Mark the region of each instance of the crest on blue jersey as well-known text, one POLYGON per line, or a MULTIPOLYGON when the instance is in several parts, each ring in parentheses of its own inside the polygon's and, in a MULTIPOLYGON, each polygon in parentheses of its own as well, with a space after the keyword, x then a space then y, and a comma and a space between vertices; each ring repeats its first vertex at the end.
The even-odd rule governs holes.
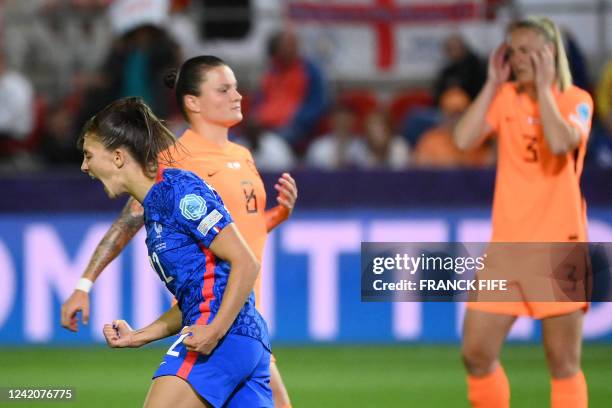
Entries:
POLYGON ((199 220, 205 214, 207 209, 206 204, 203 198, 195 194, 188 194, 182 198, 179 205, 182 215, 186 218, 190 220, 199 220))

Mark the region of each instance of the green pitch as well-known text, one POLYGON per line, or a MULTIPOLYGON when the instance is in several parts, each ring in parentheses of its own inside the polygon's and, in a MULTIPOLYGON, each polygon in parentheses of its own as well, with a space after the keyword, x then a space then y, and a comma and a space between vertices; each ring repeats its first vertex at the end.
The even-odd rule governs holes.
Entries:
MULTIPOLYGON (((457 346, 431 346, 395 345, 391 346, 356 346, 276 347, 275 354, 292 398, 294 407, 437 407, 466 407, 464 377, 457 346)), ((150 377, 160 361, 165 349, 151 347, 138 350, 114 350, 97 348, 65 348, 0 348, 0 387, 14 386, 29 387, 45 386, 72 387, 76 390, 76 401, 69 403, 0 403, 2 407, 140 407, 150 384, 150 377)), ((512 386, 512 407, 548 407, 549 382, 541 346, 510 345, 505 347, 502 358, 512 386)), ((612 345, 587 344, 584 348, 583 365, 589 384, 591 408, 609 407, 612 400, 612 345)))

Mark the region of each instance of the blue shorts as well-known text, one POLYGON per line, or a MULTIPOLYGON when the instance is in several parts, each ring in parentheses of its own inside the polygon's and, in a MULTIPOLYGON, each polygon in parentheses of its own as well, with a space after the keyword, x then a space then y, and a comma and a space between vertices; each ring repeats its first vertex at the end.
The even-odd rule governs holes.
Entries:
POLYGON ((233 407, 274 408, 270 383, 270 353, 260 341, 246 336, 229 334, 225 336, 210 355, 206 356, 196 352, 187 351, 182 342, 184 337, 178 336, 175 342, 168 351, 153 378, 170 375, 182 378, 204 399, 215 408, 224 407, 233 407))

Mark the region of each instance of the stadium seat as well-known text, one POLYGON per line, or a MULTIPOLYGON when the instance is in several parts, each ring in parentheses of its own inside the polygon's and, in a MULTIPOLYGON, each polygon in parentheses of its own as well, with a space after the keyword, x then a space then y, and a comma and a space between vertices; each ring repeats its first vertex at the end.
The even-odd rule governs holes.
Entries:
POLYGON ((356 127, 358 132, 361 133, 363 129, 363 120, 368 114, 379 107, 379 102, 375 94, 369 90, 364 89, 362 90, 358 90, 344 91, 339 94, 337 98, 337 103, 340 104, 346 105, 352 109, 357 115, 357 123, 356 127))
POLYGON ((433 106, 433 98, 430 92, 425 89, 416 89, 414 90, 409 90, 403 91, 395 95, 395 96, 390 103, 389 107, 389 111, 393 129, 396 131, 401 131, 401 127, 410 111, 418 107, 429 107, 433 106))

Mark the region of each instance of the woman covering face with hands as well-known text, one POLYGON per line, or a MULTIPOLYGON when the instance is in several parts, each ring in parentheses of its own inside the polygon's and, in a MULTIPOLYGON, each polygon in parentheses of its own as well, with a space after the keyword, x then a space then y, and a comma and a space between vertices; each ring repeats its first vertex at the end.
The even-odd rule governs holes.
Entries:
MULTIPOLYGON (((540 243, 583 242, 587 241, 586 220, 586 205, 580 190, 580 181, 594 103, 588 93, 572 85, 568 62, 558 28, 550 19, 532 17, 510 24, 505 42, 492 53, 489 59, 487 83, 459 122, 454 133, 456 144, 463 149, 473 148, 489 137, 496 137, 498 162, 492 216, 492 242, 540 243)), ((517 294, 516 302, 473 302, 468 304, 464 322, 462 353, 468 376, 468 398, 473 407, 509 407, 510 391, 508 380, 499 360, 501 347, 517 316, 529 316, 542 321, 542 337, 551 379, 551 407, 556 408, 585 408, 587 404, 587 387, 580 365, 580 358, 583 316, 587 308, 587 302, 543 302, 529 294, 517 276, 533 273, 536 263, 525 268, 517 266, 516 259, 504 259, 512 273, 509 282, 517 294)), ((491 263, 484 269, 482 278, 497 271, 491 263)))

